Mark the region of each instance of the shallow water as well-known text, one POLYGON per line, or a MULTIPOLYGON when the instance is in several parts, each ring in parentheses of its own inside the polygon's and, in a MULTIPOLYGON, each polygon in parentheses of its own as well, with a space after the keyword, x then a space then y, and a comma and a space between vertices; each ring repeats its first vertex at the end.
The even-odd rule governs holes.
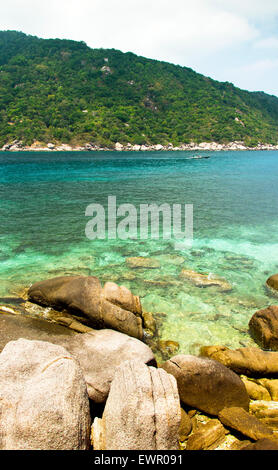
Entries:
POLYGON ((17 296, 21 288, 41 279, 67 274, 97 275, 102 281, 111 280, 125 285, 141 298, 144 309, 163 314, 161 338, 179 341, 181 353, 197 353, 200 345, 222 344, 232 348, 254 344, 248 333, 248 321, 256 310, 278 301, 265 287, 266 278, 278 270, 278 151, 245 152, 197 152, 211 157, 197 160, 191 158, 195 152, 146 152, 134 153, 114 152, 0 153, 1 236, 0 257, 0 298, 17 296), (85 214, 86 207, 93 202, 106 206, 108 195, 117 197, 117 206, 128 202, 138 208, 142 203, 194 204, 194 241, 191 249, 175 250, 175 240, 152 239, 106 240, 88 240, 85 235, 85 227, 89 219, 85 214), (223 277, 233 286, 230 292, 221 292, 215 287, 199 288, 180 278, 182 268, 223 277), (132 256, 145 256, 159 260, 160 269, 130 269, 124 260, 132 256))

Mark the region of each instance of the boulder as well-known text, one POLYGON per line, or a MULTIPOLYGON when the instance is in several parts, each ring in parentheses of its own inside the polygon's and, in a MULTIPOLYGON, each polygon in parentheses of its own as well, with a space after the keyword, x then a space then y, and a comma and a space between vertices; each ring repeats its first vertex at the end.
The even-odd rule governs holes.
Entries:
POLYGON ((106 401, 115 372, 118 366, 124 361, 135 359, 140 360, 143 364, 156 365, 155 359, 151 349, 145 344, 137 339, 128 336, 116 331, 105 329, 84 334, 80 334, 64 340, 60 342, 78 361, 82 369, 87 386, 89 398, 95 402, 102 403, 106 401))
MULTIPOLYGON (((271 379, 263 378, 256 381, 267 390, 270 396, 272 401, 278 401, 278 379, 271 379)), ((261 398, 261 399, 265 400, 265 398, 261 398)))
POLYGON ((139 297, 133 295, 126 287, 115 284, 111 282, 107 282, 103 288, 97 278, 93 276, 62 276, 36 283, 31 286, 28 292, 29 299, 33 302, 58 309, 64 309, 74 313, 78 313, 89 317, 94 327, 99 328, 111 328, 140 339, 143 337, 142 318, 141 319, 142 310, 139 297))
POLYGON ((90 418, 89 401, 85 381, 79 365, 69 353, 62 347, 41 341, 32 341, 23 339, 7 343, 0 355, 0 450, 83 450, 88 449, 90 441, 90 418))
POLYGON ((255 380, 254 379, 250 379, 244 376, 241 376, 241 380, 242 380, 245 386, 250 399, 253 400, 265 400, 269 401, 271 400, 271 396, 269 392, 266 387, 259 383, 255 380))
POLYGON ((258 311, 254 314, 249 322, 250 333, 254 340, 264 349, 278 351, 278 306, 275 305, 258 311))
POLYGON ((192 434, 187 441, 186 450, 212 450, 217 448, 220 444, 224 442, 225 438, 225 429, 218 419, 213 419, 207 423, 200 426, 197 431, 192 434))
POLYGON ((200 355, 208 357, 217 361, 239 374, 243 374, 251 377, 255 377, 278 376, 278 352, 273 352, 263 351, 258 348, 248 347, 231 350, 223 346, 206 346, 201 348, 200 355))
POLYGON ((47 341, 54 343, 64 340, 77 334, 65 327, 52 322, 48 322, 42 319, 33 318, 22 315, 9 314, 5 313, 6 314, 0 314, 0 353, 7 343, 22 338, 33 340, 47 341))
POLYGON ((278 291, 278 274, 274 274, 267 279, 266 284, 269 288, 275 291, 278 291))
POLYGON ((130 257, 125 259, 125 261, 128 267, 132 269, 144 268, 145 269, 155 269, 160 267, 160 264, 158 260, 149 258, 141 257, 130 257))
POLYGON ((239 377, 233 372, 221 364, 215 361, 190 355, 177 355, 164 363, 161 367, 176 378, 180 397, 183 403, 189 406, 200 410, 212 415, 217 415, 221 409, 231 406, 240 406, 248 410, 249 402, 249 398, 245 386, 239 377))
POLYGON ((182 269, 180 276, 181 279, 190 281, 191 283, 197 287, 203 288, 207 287, 211 287, 214 286, 220 288, 221 291, 229 291, 233 288, 232 287, 227 281, 214 276, 209 274, 204 274, 198 273, 194 271, 185 269, 182 269))
POLYGON ((147 366, 143 363, 135 360, 123 362, 116 371, 105 407, 102 419, 95 418, 92 430, 92 438, 94 450, 179 450, 178 440, 180 423, 180 405, 177 387, 175 379, 163 370, 147 366))
POLYGON ((221 410, 219 414, 219 418, 224 425, 254 440, 257 440, 274 436, 273 431, 255 417, 248 413, 243 408, 237 407, 229 407, 221 410))

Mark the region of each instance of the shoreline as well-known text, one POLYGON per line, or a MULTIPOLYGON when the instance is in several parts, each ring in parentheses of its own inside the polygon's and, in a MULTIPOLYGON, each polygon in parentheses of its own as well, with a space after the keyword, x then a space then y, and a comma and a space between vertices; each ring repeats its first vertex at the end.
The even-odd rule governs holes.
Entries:
POLYGON ((114 147, 102 147, 92 143, 88 143, 78 146, 74 146, 67 144, 57 144, 49 143, 45 146, 36 142, 30 146, 24 146, 21 142, 16 140, 11 143, 4 145, 0 150, 1 151, 17 152, 22 151, 48 151, 46 152, 59 151, 111 151, 120 152, 124 151, 128 152, 135 151, 244 151, 248 150, 253 151, 274 150, 278 150, 278 145, 268 144, 259 144, 254 147, 245 146, 242 141, 234 141, 227 144, 222 144, 214 142, 204 142, 199 144, 193 143, 176 146, 170 143, 164 146, 160 144, 152 145, 133 145, 129 143, 125 145, 117 142, 114 147))

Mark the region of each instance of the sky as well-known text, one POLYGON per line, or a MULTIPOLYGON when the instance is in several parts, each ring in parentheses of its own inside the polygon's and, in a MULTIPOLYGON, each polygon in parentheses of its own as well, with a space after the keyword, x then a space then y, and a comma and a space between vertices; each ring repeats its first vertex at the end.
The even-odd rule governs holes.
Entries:
POLYGON ((220 81, 229 81, 241 88, 253 91, 261 91, 278 96, 278 0, 8 0, 0 0, 0 30, 16 30, 43 38, 57 38, 84 41, 92 48, 115 48, 125 52, 130 51, 146 57, 165 61, 189 67, 200 73, 220 81))

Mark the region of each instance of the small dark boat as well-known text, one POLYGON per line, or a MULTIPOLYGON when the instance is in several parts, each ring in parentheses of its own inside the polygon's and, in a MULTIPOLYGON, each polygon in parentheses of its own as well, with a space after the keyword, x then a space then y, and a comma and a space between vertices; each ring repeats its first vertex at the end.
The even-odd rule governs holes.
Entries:
POLYGON ((196 155, 190 158, 194 159, 207 159, 211 157, 208 156, 196 155))

